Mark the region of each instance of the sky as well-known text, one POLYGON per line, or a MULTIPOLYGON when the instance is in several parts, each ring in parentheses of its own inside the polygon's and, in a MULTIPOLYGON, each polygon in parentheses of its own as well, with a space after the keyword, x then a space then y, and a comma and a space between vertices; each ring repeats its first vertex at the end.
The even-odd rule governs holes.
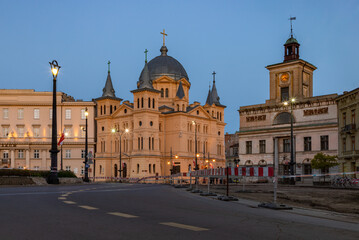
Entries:
POLYGON ((101 96, 107 75, 107 61, 111 61, 111 76, 117 97, 133 102, 133 97, 130 91, 134 90, 144 64, 144 50, 148 49, 149 60, 159 55, 163 37, 160 33, 164 28, 168 35, 166 42, 169 55, 177 59, 186 70, 191 84, 190 95, 190 103, 197 101, 205 103, 209 85, 212 81, 212 72, 216 71, 216 84, 221 103, 227 106, 224 117, 227 124, 225 131, 231 133, 239 130, 239 115, 237 110, 242 106, 264 103, 269 97, 269 74, 265 66, 282 62, 284 52, 283 45, 290 36, 290 17, 295 16, 293 23, 294 36, 300 44, 300 58, 313 64, 318 68, 314 73, 313 91, 315 96, 336 93, 341 94, 359 87, 358 67, 359 43, 359 1, 354 0, 336 1, 324 0, 248 1, 174 0, 160 1, 156 0, 136 1, 113 0, 99 1, 84 0, 38 1, 0 0, 0 89, 34 89, 38 91, 52 91, 52 78, 48 61, 56 59, 62 67, 58 75, 57 89, 79 99, 90 100, 101 96))

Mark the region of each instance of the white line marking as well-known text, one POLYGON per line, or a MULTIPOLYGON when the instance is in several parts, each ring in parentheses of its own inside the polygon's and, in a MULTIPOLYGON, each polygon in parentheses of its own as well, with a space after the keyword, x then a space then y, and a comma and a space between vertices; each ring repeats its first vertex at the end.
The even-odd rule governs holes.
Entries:
POLYGON ((197 227, 188 225, 182 224, 171 222, 164 222, 159 224, 170 226, 184 229, 188 230, 197 231, 204 231, 209 230, 209 229, 197 227))
POLYGON ((69 204, 76 204, 76 202, 70 201, 63 201, 64 203, 69 204))
POLYGON ((66 200, 66 197, 58 197, 59 200, 66 200))
POLYGON ((108 212, 108 214, 122 217, 127 218, 136 218, 139 216, 136 216, 128 214, 117 212, 108 212))
POLYGON ((93 207, 84 205, 79 205, 79 207, 89 210, 97 210, 98 208, 93 207))

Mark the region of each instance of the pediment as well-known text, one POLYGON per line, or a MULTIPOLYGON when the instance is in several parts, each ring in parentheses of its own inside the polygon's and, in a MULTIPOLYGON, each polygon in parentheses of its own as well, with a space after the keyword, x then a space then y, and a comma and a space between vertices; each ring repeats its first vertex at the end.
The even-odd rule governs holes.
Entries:
POLYGON ((189 111, 188 112, 189 115, 199 117, 205 118, 212 119, 211 115, 202 107, 204 106, 198 105, 189 111))
POLYGON ((129 106, 125 104, 121 104, 119 108, 117 109, 116 110, 112 115, 112 117, 124 116, 129 115, 133 113, 133 108, 132 108, 129 106))

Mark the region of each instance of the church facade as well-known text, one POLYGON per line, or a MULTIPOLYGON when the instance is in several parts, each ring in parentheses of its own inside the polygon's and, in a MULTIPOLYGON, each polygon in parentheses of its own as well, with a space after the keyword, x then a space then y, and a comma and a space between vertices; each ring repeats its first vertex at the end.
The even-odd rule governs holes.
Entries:
POLYGON ((115 95, 109 70, 102 96, 95 100, 97 107, 96 128, 97 138, 96 165, 96 177, 140 177, 168 175, 179 172, 187 172, 196 168, 196 160, 198 169, 210 167, 221 167, 225 165, 224 137, 224 112, 225 106, 220 103, 214 76, 212 89, 209 90, 206 103, 202 105, 198 102, 189 103, 189 96, 191 84, 184 68, 177 60, 167 54, 168 50, 164 43, 160 50, 161 54, 147 63, 147 56, 145 64, 137 83, 137 88, 131 91, 133 95, 133 101, 125 101, 115 95))
POLYGON ((311 174, 315 172, 311 167, 311 160, 317 152, 321 152, 331 155, 337 155, 338 145, 338 132, 337 109, 336 100, 337 94, 332 94, 321 96, 313 96, 313 73, 316 68, 313 64, 299 58, 299 49, 300 45, 296 39, 291 35, 284 45, 284 61, 280 63, 270 65, 266 67, 269 71, 269 75, 270 87, 269 91, 270 99, 265 102, 267 103, 248 106, 243 106, 238 110, 240 118, 239 143, 239 153, 240 165, 255 165, 260 166, 273 165, 275 161, 275 156, 278 156, 279 170, 280 175, 290 175, 291 151, 290 141, 291 131, 291 117, 293 121, 293 152, 294 174, 311 174))

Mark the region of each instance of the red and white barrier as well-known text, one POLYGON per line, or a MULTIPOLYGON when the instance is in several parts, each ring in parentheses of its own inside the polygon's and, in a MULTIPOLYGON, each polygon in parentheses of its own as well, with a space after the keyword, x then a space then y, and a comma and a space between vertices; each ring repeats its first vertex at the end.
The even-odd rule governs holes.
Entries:
POLYGON ((229 168, 224 168, 210 169, 200 170, 192 172, 190 172, 187 176, 196 177, 219 176, 218 177, 226 176, 228 170, 228 175, 232 177, 238 176, 239 177, 243 176, 258 177, 273 177, 274 173, 274 171, 273 167, 233 167, 229 168))

